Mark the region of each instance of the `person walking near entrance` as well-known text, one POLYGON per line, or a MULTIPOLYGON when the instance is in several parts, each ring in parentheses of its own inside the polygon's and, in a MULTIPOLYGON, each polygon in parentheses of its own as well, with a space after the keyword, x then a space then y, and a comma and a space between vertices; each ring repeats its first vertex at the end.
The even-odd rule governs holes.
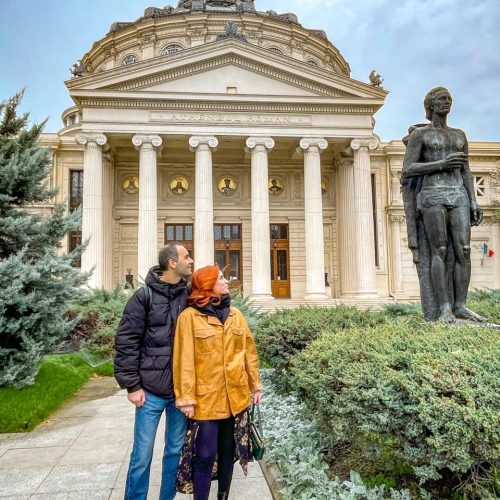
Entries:
POLYGON ((165 448, 163 456, 160 500, 172 500, 175 496, 175 480, 187 424, 185 415, 175 407, 172 374, 172 350, 177 316, 187 307, 187 300, 190 290, 186 279, 191 275, 193 261, 185 248, 177 243, 170 243, 159 252, 159 265, 150 269, 144 286, 134 293, 127 303, 116 334, 115 377, 121 387, 128 390, 128 400, 136 406, 133 449, 131 455, 125 490, 125 500, 146 500, 148 494, 150 470, 157 427, 162 414, 166 414, 165 448))
POLYGON ((189 300, 190 306, 179 317, 175 334, 173 370, 176 405, 187 417, 192 419, 182 454, 177 483, 178 492, 194 493, 194 500, 207 500, 209 496, 213 466, 217 457, 218 500, 227 500, 233 473, 235 450, 246 475, 247 462, 251 460, 248 427, 248 406, 252 400, 256 404, 261 403, 262 397, 258 357, 253 337, 243 315, 238 309, 230 307, 229 282, 216 265, 203 267, 192 274, 192 290, 189 300))

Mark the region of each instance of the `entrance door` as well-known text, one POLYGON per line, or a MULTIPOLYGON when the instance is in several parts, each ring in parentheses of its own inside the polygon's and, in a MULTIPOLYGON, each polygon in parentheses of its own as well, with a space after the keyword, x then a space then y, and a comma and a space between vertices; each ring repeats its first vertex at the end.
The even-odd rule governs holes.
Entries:
POLYGON ((288 224, 271 224, 271 249, 270 253, 271 261, 271 269, 272 293, 275 298, 290 298, 290 292, 289 246, 288 235, 288 224))
POLYGON ((223 272, 225 277, 230 283, 230 288, 241 287, 242 283, 242 261, 241 254, 242 250, 241 233, 241 225, 237 224, 214 224, 214 231, 215 255, 215 261, 223 272))

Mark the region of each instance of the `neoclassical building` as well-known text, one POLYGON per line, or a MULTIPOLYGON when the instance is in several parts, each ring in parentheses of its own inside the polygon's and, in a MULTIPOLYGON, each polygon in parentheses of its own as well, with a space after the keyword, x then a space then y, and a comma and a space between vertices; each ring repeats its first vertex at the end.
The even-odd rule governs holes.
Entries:
MULTIPOLYGON (((52 150, 54 167, 51 182, 61 189, 56 202, 67 202, 69 210, 82 206, 82 228, 62 243, 64 252, 86 239, 90 240, 80 266, 94 269, 90 285, 109 288, 133 274, 135 280, 145 276, 149 267, 157 262, 157 252, 167 241, 180 241, 192 252, 197 268, 216 261, 235 285, 267 307, 317 301, 370 302, 418 298, 418 282, 407 240, 400 184, 404 147, 402 141, 380 142, 374 131, 374 114, 384 105, 386 90, 351 78, 348 64, 323 31, 302 27, 295 15, 256 11, 253 1, 187 0, 175 7, 149 8, 135 22, 117 23, 76 64, 66 85, 75 105, 62 114, 64 126, 57 134, 44 134, 41 141, 52 150)), ((471 143, 470 158, 478 199, 486 214, 483 224, 472 232, 473 287, 500 288, 500 143, 471 143)))

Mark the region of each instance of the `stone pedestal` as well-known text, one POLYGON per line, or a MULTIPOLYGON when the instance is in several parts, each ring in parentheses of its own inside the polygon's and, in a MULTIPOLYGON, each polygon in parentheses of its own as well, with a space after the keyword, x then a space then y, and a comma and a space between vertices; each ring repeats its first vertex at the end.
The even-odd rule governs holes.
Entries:
POLYGON ((89 242, 81 260, 81 269, 86 272, 93 271, 88 283, 89 288, 103 288, 104 282, 103 257, 104 253, 103 200, 103 162, 102 149, 108 140, 104 134, 80 134, 75 137, 77 143, 85 146, 84 153, 84 175, 82 209, 82 242, 89 242))
POLYGON ((339 253, 340 259, 340 297, 363 298, 376 296, 376 277, 374 231, 370 161, 369 150, 375 150, 379 142, 374 138, 353 139, 350 146, 354 157, 341 159, 337 174, 337 201, 339 253))
POLYGON ((270 231, 268 177, 268 151, 274 147, 275 143, 271 137, 249 137, 246 142, 246 147, 251 153, 251 201, 252 233, 252 291, 251 298, 255 300, 264 299, 272 299, 270 257, 270 231))
POLYGON ((205 137, 197 136, 192 136, 189 140, 190 149, 195 152, 195 212, 194 235, 194 257, 196 269, 209 265, 214 265, 215 260, 214 255, 213 201, 212 168, 212 153, 216 148, 218 144, 217 138, 212 136, 205 137))
POLYGON ((135 135, 132 139, 133 144, 139 152, 139 206, 138 229, 138 281, 144 281, 150 268, 158 263, 157 196, 157 151, 159 151, 162 145, 162 138, 156 135, 135 135))
POLYGON ((306 257, 306 299, 326 299, 325 281, 323 215, 321 185, 321 170, 320 153, 329 145, 325 139, 311 138, 303 138, 300 142, 300 150, 304 152, 304 188, 305 210, 305 235, 306 257))

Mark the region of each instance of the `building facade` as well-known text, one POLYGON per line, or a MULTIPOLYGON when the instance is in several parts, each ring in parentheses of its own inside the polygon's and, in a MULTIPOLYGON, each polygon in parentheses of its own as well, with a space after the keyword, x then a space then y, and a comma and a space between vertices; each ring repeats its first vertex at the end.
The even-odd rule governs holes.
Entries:
MULTIPOLYGON (((66 83, 75 106, 63 112, 64 127, 56 134, 44 134, 41 141, 52 150, 54 166, 51 182, 61 190, 56 201, 68 203, 69 210, 82 207, 82 228, 64 240, 62 251, 67 251, 83 240, 90 240, 81 262, 82 269, 94 269, 90 286, 111 288, 128 275, 140 280, 157 261, 158 249, 169 241, 181 241, 192 253, 197 267, 217 262, 234 285, 241 286, 244 294, 267 304, 335 300, 366 302, 410 299, 419 297, 418 282, 407 240, 400 184, 404 147, 402 141, 381 142, 374 133, 374 115, 385 102, 386 90, 351 78, 348 64, 322 31, 303 28, 294 15, 256 11, 253 1, 217 1, 191 0, 164 9, 148 8, 136 22, 114 24, 104 38, 94 43, 66 83)), ((470 159, 478 200, 486 215, 483 224, 472 232, 473 287, 500 288, 500 143, 471 143, 470 159), (484 253, 485 244, 497 254, 484 253)))

